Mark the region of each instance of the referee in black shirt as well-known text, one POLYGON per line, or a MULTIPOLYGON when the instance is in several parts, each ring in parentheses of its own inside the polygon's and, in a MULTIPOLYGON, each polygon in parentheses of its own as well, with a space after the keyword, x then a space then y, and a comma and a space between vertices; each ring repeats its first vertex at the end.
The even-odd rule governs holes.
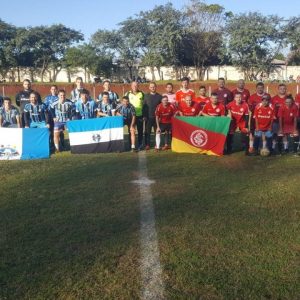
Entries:
POLYGON ((145 121, 145 150, 149 150, 150 148, 150 140, 151 132, 152 128, 154 128, 154 132, 156 132, 156 127, 157 127, 156 123, 155 112, 157 106, 161 103, 162 95, 158 94, 156 91, 157 86, 155 82, 150 82, 149 87, 150 93, 146 94, 145 93, 143 108, 143 117, 145 121))

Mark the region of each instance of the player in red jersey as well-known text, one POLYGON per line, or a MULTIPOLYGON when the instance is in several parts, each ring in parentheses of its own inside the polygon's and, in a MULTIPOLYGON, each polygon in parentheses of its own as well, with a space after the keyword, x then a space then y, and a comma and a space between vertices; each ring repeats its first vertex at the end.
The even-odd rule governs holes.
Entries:
POLYGON ((185 105, 181 105, 184 103, 182 102, 180 103, 178 108, 179 112, 178 110, 180 116, 198 116, 200 111, 200 105, 192 100, 192 98, 190 95, 186 95, 185 98, 185 105))
POLYGON ((250 113, 250 117, 249 132, 250 130, 249 137, 249 152, 250 154, 255 152, 254 145, 254 136, 255 126, 255 122, 253 117, 256 106, 261 104, 263 96, 268 96, 271 100, 271 96, 267 93, 265 92, 264 87, 264 82, 260 82, 256 84, 256 93, 252 94, 249 99, 248 102, 250 113))
POLYGON ((210 98, 206 95, 206 87, 203 85, 199 87, 199 95, 195 100, 195 102, 199 104, 200 106, 200 110, 202 110, 205 105, 206 104, 210 102, 210 98))
POLYGON ((264 89, 264 83, 262 82, 258 82, 256 85, 256 92, 249 97, 248 103, 250 111, 254 112, 256 106, 262 102, 262 97, 266 95, 269 95, 270 99, 271 98, 270 94, 266 93, 264 89))
POLYGON ((279 84, 278 87, 278 93, 277 95, 273 97, 271 102, 277 116, 278 111, 280 106, 283 105, 285 105, 285 101, 287 97, 287 88, 285 84, 279 84))
POLYGON ((248 155, 249 143, 248 131, 249 115, 249 109, 248 104, 244 101, 242 99, 242 94, 238 93, 236 93, 234 97, 234 100, 227 105, 228 115, 231 119, 231 121, 229 133, 227 137, 227 154, 230 154, 232 151, 232 147, 234 134, 238 129, 243 135, 243 142, 245 146, 246 155, 247 153, 248 155))
POLYGON ((248 103, 248 99, 250 98, 250 94, 249 90, 245 88, 245 81, 243 79, 239 79, 237 83, 237 87, 233 90, 232 91, 233 99, 237 93, 241 94, 242 98, 242 101, 244 101, 248 103))
POLYGON ((177 111, 175 107, 168 102, 168 97, 164 95, 162 98, 161 103, 157 106, 155 114, 156 116, 157 129, 156 132, 156 145, 155 149, 158 151, 160 149, 161 137, 162 132, 164 135, 164 140, 165 144, 162 150, 166 150, 171 148, 169 146, 169 142, 171 135, 171 124, 173 116, 176 115, 177 111))
POLYGON ((190 89, 189 86, 189 78, 187 77, 183 77, 181 80, 182 84, 182 88, 176 92, 176 100, 178 104, 182 101, 184 101, 184 99, 186 95, 191 95, 192 97, 193 102, 196 98, 194 90, 190 89))
POLYGON ((225 106, 230 102, 233 100, 233 96, 230 90, 228 90, 225 86, 225 79, 221 77, 221 78, 218 79, 218 88, 212 92, 216 94, 217 94, 218 99, 219 103, 223 104, 225 106))
POLYGON ((284 146, 284 154, 289 152, 288 146, 289 144, 289 135, 293 140, 293 151, 296 155, 299 143, 299 132, 297 129, 297 120, 299 108, 294 102, 293 97, 289 94, 286 98, 284 105, 281 105, 278 111, 279 124, 278 139, 278 150, 281 155, 283 152, 282 146, 284 146))
POLYGON ((258 152, 259 147, 260 143, 261 138, 262 140, 262 148, 268 148, 271 154, 272 152, 272 124, 275 118, 275 115, 274 110, 270 105, 270 98, 268 95, 264 95, 266 96, 263 96, 261 105, 256 106, 254 113, 255 125, 255 134, 254 147, 256 151, 257 154, 258 152))
POLYGON ((300 93, 298 93, 295 97, 295 103, 298 107, 299 111, 298 110, 298 114, 297 127, 299 133, 300 131, 300 93))
POLYGON ((279 84, 278 87, 278 94, 272 98, 271 102, 275 112, 276 120, 274 120, 273 125, 272 131, 273 133, 273 142, 272 146, 274 152, 276 147, 276 146, 278 138, 277 140, 277 138, 279 127, 278 113, 280 106, 284 105, 287 95, 287 88, 285 84, 279 84))
POLYGON ((298 93, 299 94, 296 94, 295 99, 295 103, 299 108, 300 106, 300 93, 298 93))
POLYGON ((224 105, 218 102, 218 97, 216 93, 212 93, 210 98, 210 102, 205 105, 203 109, 200 113, 200 115, 207 116, 225 116, 225 109, 224 105))
POLYGON ((171 104, 176 106, 177 104, 176 99, 176 95, 173 91, 173 84, 171 83, 167 83, 165 88, 166 92, 164 95, 166 95, 168 98, 168 102, 171 104))

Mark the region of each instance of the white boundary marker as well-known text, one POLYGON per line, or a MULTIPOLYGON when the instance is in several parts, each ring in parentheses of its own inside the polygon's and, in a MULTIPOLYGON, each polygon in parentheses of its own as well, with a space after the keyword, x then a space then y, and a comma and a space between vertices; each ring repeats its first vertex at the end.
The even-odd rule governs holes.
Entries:
POLYGON ((151 189, 151 185, 156 182, 148 178, 146 156, 144 151, 138 153, 139 165, 139 175, 138 180, 133 181, 132 183, 137 184, 140 190, 140 199, 141 221, 140 237, 141 247, 141 265, 140 265, 142 280, 142 289, 141 298, 145 300, 153 299, 164 299, 164 284, 162 278, 162 271, 160 263, 159 251, 156 231, 155 226, 155 217, 152 196, 151 189))

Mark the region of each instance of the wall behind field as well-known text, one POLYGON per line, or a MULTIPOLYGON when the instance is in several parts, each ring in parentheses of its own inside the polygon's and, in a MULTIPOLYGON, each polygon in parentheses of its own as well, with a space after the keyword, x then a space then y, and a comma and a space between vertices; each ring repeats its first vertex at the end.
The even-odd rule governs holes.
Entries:
MULTIPOLYGON (((161 80, 159 79, 168 80, 176 80, 176 77, 179 78, 186 76, 190 77, 193 80, 197 80, 197 75, 196 71, 194 67, 185 67, 181 69, 176 71, 173 67, 161 67, 160 75, 157 69, 151 70, 150 66, 144 68, 140 68, 141 75, 145 76, 147 80, 161 80)), ((244 75, 236 67, 230 66, 210 66, 204 75, 204 80, 216 80, 220 77, 224 77, 226 79, 235 81, 240 79, 244 79, 244 75)), ((288 80, 290 76, 292 76, 295 81, 299 75, 300 77, 300 66, 278 66, 274 72, 270 74, 269 80, 288 80)))
MULTIPOLYGON (((0 94, 11 97, 14 102, 15 96, 22 88, 22 84, 0 84, 0 94)), ((211 91, 217 88, 217 82, 216 81, 212 82, 193 82, 189 85, 194 90, 198 96, 199 87, 204 84, 207 89, 209 95, 211 91)), ((40 93, 43 99, 49 94, 51 85, 47 84, 33 83, 32 88, 40 93)), ((92 98, 97 98, 99 94, 103 89, 101 82, 100 84, 84 84, 85 88, 89 90, 92 98)), ((130 90, 130 84, 112 84, 112 90, 118 93, 119 97, 122 97, 126 92, 130 90)), ((272 96, 277 95, 278 83, 265 83, 266 89, 272 96)), ((66 90, 67 97, 69 97, 72 89, 74 88, 74 84, 64 83, 59 83, 57 88, 66 90)), ((294 83, 287 84, 288 92, 294 95, 298 92, 300 92, 300 84, 294 83)), ((247 82, 245 86, 249 89, 251 93, 255 93, 255 82, 247 82)), ((140 89, 145 93, 149 93, 149 84, 140 84, 140 89)), ((165 84, 157 84, 157 91, 162 94, 165 92, 165 84)), ((226 85, 230 90, 234 89, 236 86, 235 82, 229 82, 226 85)), ((174 91, 180 89, 180 82, 174 82, 174 91)))
MULTIPOLYGON (((156 68, 152 71, 150 67, 139 67, 138 69, 134 69, 134 75, 144 77, 148 80, 175 80, 187 75, 193 80, 197 80, 197 74, 194 67, 183 67, 176 70, 172 67, 161 67, 160 74, 156 68)), ((224 77, 226 79, 235 81, 244 77, 242 73, 236 68, 232 66, 210 66, 204 75, 204 80, 216 80, 220 77, 224 77)), ((300 66, 278 66, 274 72, 270 74, 269 80, 288 80, 292 76, 294 80, 300 77, 300 66)), ((92 82, 95 76, 86 72, 82 69, 78 68, 77 71, 69 75, 65 69, 62 69, 57 76, 56 82, 74 82, 76 77, 79 76, 83 78, 84 82, 92 82)), ((124 78, 128 77, 127 70, 123 68, 118 74, 114 74, 114 78, 121 81, 124 78)), ((29 70, 25 69, 21 69, 20 76, 21 81, 27 78, 31 78, 29 70)), ((18 77, 16 72, 13 74, 11 73, 5 78, 6 82, 12 82, 14 76, 15 82, 18 77)), ((44 82, 49 82, 51 78, 51 72, 46 72, 44 78, 44 82)), ((34 73, 34 81, 40 82, 41 79, 38 73, 34 73)))

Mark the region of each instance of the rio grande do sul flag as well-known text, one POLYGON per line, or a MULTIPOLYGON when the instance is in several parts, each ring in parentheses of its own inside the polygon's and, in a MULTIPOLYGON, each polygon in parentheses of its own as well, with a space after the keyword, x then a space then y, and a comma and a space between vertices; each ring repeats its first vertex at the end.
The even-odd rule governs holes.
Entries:
POLYGON ((196 153, 221 156, 222 155, 231 120, 227 117, 174 117, 172 123, 172 151, 180 153, 196 153))

